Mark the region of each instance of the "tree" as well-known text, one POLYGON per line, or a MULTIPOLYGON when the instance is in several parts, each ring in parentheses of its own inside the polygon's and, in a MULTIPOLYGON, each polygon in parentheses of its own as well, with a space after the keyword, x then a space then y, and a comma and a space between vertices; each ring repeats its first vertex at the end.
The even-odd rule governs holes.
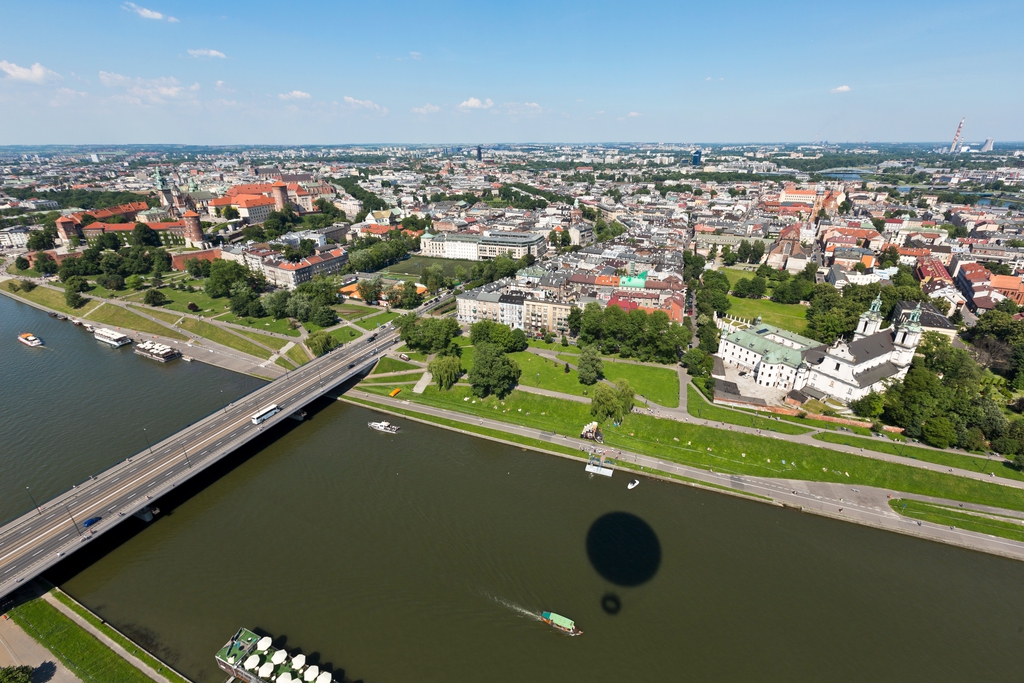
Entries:
POLYGON ((77 309, 85 303, 85 299, 78 291, 67 289, 64 295, 65 302, 67 306, 73 309, 77 309))
POLYGON ((705 377, 709 376, 713 370, 714 360, 712 356, 700 348, 695 348, 687 351, 682 357, 681 362, 691 376, 696 377, 705 377))
POLYGON ((956 430, 952 422, 947 417, 933 417, 924 423, 922 433, 926 442, 937 448, 947 448, 958 440, 956 430))
POLYGON ((155 288, 147 290, 143 300, 145 304, 152 306, 161 306, 167 303, 168 299, 164 293, 158 289, 155 288))
POLYGON ((0 667, 0 683, 32 683, 33 667, 25 665, 16 666, 0 667))
POLYGON ((860 399, 851 402, 850 406, 856 415, 866 418, 875 419, 881 416, 885 406, 884 396, 874 391, 872 391, 860 399))
POLYGON ((228 205, 223 208, 221 214, 223 218, 229 221, 232 220, 237 220, 240 216, 239 212, 236 207, 228 205))
POLYGON ((145 285, 145 281, 142 276, 137 274, 133 274, 126 278, 125 281, 126 286, 132 289, 138 290, 142 289, 145 285))
POLYGON ((310 334, 306 340, 306 345, 313 354, 318 357, 323 355, 337 347, 340 343, 337 339, 323 330, 319 330, 310 334))
POLYGON ((123 290, 125 286, 125 282, 124 278, 117 274, 108 274, 104 273, 96 277, 96 283, 102 287, 114 291, 123 290))
POLYGON ((897 247, 891 246, 886 248, 879 257, 878 262, 879 267, 884 268, 895 266, 899 264, 899 253, 897 247))
POLYGON ((494 344, 485 342, 476 346, 474 361, 468 377, 474 394, 479 397, 485 397, 493 393, 501 398, 508 394, 517 384, 521 374, 518 364, 508 358, 504 352, 494 344))
POLYGON ((75 275, 67 278, 64 282, 66 291, 83 292, 88 288, 88 283, 85 278, 75 275))
POLYGON ((623 418, 622 409, 622 405, 615 389, 606 384, 602 383, 595 387, 591 401, 591 414, 599 421, 603 421, 607 419, 611 419, 616 422, 620 422, 623 418))
POLYGON ((211 264, 209 277, 204 286, 204 290, 209 297, 218 298, 230 295, 233 285, 239 281, 248 281, 251 272, 241 263, 216 258, 211 264))
POLYGON ((318 303, 312 307, 309 318, 309 322, 322 327, 328 327, 333 325, 339 320, 334 310, 328 306, 318 303))
POLYGON ((596 345, 589 345, 582 349, 577 365, 577 369, 580 383, 586 385, 593 385, 599 380, 603 378, 603 362, 600 356, 596 345))
POLYGON ((357 285, 357 290, 360 297, 366 302, 372 302, 380 299, 383 287, 381 278, 376 277, 359 281, 357 285))
POLYGON ((26 248, 30 251, 37 251, 54 248, 57 236, 57 229, 53 226, 48 226, 41 230, 32 230, 26 244, 26 248))
POLYGON ((36 271, 44 275, 50 275, 55 273, 60 269, 53 257, 45 251, 40 251, 36 252, 33 266, 36 271))
POLYGON ((457 382, 464 372, 462 367, 460 358, 457 356, 440 356, 429 364, 428 369, 441 390, 448 390, 457 382))
POLYGON ((14 263, 17 270, 22 271, 28 270, 30 268, 30 264, 28 260, 23 256, 18 255, 15 259, 14 263))
POLYGON ((141 247, 150 246, 157 247, 161 246, 161 241, 157 232, 144 223, 136 223, 131 233, 129 240, 130 244, 141 247))
POLYGON ((582 323, 582 310, 573 304, 567 317, 567 323, 570 334, 574 337, 579 336, 582 323))
POLYGON ((635 392, 627 380, 622 379, 615 382, 615 391, 620 404, 623 416, 632 412, 635 392))

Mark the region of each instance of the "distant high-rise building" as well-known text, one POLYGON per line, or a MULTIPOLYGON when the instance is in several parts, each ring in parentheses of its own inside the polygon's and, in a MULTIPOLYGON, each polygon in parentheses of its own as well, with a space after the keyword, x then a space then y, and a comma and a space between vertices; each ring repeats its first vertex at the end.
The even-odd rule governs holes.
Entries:
POLYGON ((100 160, 99 155, 95 153, 91 155, 91 159, 93 163, 100 163, 100 160))
POLYGON ((692 166, 701 166, 702 150, 698 149, 698 150, 694 151, 692 158, 692 166))
POLYGON ((477 159, 478 161, 482 161, 482 150, 481 146, 478 145, 476 149, 476 153, 477 159))
POLYGON ((994 139, 988 137, 979 151, 983 152, 991 152, 994 147, 994 139))

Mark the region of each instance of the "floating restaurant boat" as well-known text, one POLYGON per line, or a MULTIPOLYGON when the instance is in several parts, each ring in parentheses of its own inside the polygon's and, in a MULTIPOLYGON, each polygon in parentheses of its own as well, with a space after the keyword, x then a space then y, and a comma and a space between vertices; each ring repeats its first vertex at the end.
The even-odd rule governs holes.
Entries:
POLYGON ((94 332, 94 338, 101 342, 109 344, 111 347, 116 348, 132 343, 132 339, 125 335, 107 328, 97 328, 94 332))
POLYGON ((19 335, 18 340, 22 343, 28 346, 32 347, 36 347, 43 346, 43 341, 39 338, 30 333, 23 333, 19 335))
POLYGON ((272 647, 272 639, 268 636, 261 637, 242 627, 215 655, 218 667, 236 679, 250 683, 298 683, 303 680, 309 683, 333 683, 334 679, 329 671, 321 671, 317 664, 307 664, 305 655, 301 654, 290 656, 285 650, 272 647))
POLYGON ((575 626, 574 621, 563 616, 552 612, 542 612, 541 620, 555 628, 571 636, 579 635, 583 633, 579 628, 575 626))
POLYGON ((169 346, 148 340, 134 346, 134 353, 159 362, 167 362, 182 356, 179 350, 169 346))
POLYGON ((386 421, 381 421, 379 422, 369 422, 368 426, 373 429, 379 431, 393 434, 399 432, 399 427, 386 421))

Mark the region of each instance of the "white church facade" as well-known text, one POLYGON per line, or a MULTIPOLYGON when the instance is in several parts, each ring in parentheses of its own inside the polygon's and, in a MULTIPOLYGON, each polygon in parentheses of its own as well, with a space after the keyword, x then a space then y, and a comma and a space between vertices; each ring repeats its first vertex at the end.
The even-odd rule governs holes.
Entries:
POLYGON ((852 341, 838 340, 830 346, 763 323, 739 330, 726 321, 718 321, 723 330, 718 355, 725 364, 743 368, 752 372, 756 384, 785 391, 793 390, 833 397, 844 402, 855 401, 872 391, 883 392, 886 380, 903 378, 908 371, 922 334, 920 304, 904 320, 892 328, 882 329, 881 298, 875 298, 870 309, 861 316, 852 341))

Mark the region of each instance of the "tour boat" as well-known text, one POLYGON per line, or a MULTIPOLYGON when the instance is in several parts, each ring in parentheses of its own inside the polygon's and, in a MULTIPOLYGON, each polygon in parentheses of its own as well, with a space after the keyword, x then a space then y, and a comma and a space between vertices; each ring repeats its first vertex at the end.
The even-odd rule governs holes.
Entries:
POLYGON ((571 636, 581 635, 583 631, 576 627, 573 621, 565 617, 552 612, 542 612, 541 620, 555 628, 571 636))
POLYGON ((393 434, 399 432, 399 427, 386 421, 381 421, 379 422, 369 422, 368 426, 373 429, 379 431, 393 434))
POLYGON ((18 336, 19 341, 28 346, 33 347, 43 346, 43 341, 39 338, 30 333, 23 333, 18 336))
POLYGON ((627 486, 628 489, 631 490, 635 488, 640 484, 639 480, 635 479, 634 478, 627 486))

